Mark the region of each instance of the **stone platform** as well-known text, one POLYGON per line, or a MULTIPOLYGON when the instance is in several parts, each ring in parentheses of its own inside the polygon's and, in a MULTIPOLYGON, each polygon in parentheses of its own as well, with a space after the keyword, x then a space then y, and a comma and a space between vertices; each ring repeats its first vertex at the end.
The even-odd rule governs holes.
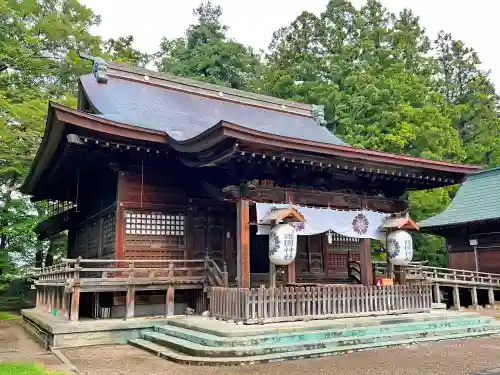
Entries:
POLYGON ((71 322, 67 320, 36 309, 28 309, 20 311, 23 317, 23 327, 31 337, 45 348, 62 348, 110 344, 125 344, 130 340, 140 337, 141 332, 148 329, 152 329, 156 325, 167 324, 170 320, 178 318, 176 316, 168 317, 120 319, 83 319, 77 322, 71 322))
POLYGON ((144 349, 157 355, 179 363, 221 365, 280 361, 333 355, 347 352, 433 341, 458 339, 491 335, 500 333, 500 325, 492 317, 484 317, 474 313, 468 313, 444 311, 435 311, 427 313, 397 315, 378 317, 348 318, 331 320, 269 324, 258 326, 241 325, 193 316, 172 320, 164 324, 154 324, 153 328, 143 331, 140 338, 130 340, 130 344, 144 349))

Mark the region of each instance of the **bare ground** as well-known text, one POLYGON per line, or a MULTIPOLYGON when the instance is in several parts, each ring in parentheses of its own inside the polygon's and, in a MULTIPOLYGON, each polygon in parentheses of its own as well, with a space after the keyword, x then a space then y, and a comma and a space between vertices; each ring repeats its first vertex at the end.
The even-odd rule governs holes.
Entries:
POLYGON ((0 362, 36 362, 51 370, 58 371, 67 371, 67 366, 61 363, 59 359, 51 353, 45 350, 31 339, 29 337, 22 328, 17 321, 0 321, 0 362))
MULTIPOLYGON (((360 352, 324 358, 248 366, 202 367, 179 365, 167 361, 136 348, 128 346, 105 346, 63 350, 64 354, 77 368, 81 374, 94 375, 239 375, 309 375, 348 375, 355 374, 366 375, 371 374, 384 375, 388 374, 407 375, 419 374, 426 375, 450 375, 471 374, 485 369, 500 368, 500 336, 487 338, 445 342, 360 352)), ((30 339, 17 323, 0 323, 0 362, 11 361, 38 362, 53 370, 63 371, 68 369, 55 356, 45 351, 30 339)))

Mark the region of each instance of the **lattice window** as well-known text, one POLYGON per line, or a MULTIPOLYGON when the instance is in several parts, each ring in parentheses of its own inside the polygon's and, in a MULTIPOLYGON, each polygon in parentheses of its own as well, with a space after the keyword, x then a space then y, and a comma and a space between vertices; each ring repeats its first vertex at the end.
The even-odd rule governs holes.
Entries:
POLYGON ((334 232, 331 233, 332 237, 332 244, 328 244, 328 252, 334 251, 341 250, 356 250, 359 248, 360 240, 359 238, 348 237, 334 232))
POLYGON ((163 237, 168 238, 167 242, 172 244, 183 245, 184 243, 186 221, 185 214, 179 213, 174 214, 157 212, 141 212, 127 211, 125 215, 125 227, 126 235, 130 236, 163 237))

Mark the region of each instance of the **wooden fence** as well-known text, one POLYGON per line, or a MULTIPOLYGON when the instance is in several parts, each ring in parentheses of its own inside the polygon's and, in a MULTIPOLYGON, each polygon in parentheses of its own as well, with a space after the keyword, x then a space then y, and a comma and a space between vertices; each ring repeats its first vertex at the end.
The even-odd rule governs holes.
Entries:
POLYGON ((216 287, 210 288, 208 295, 209 299, 209 310, 212 316, 218 319, 239 321, 247 324, 268 323, 288 321, 381 315, 422 312, 430 310, 432 301, 431 284, 413 284, 381 287, 345 286, 328 285, 313 287, 302 287, 298 286, 275 288, 236 288, 216 287))

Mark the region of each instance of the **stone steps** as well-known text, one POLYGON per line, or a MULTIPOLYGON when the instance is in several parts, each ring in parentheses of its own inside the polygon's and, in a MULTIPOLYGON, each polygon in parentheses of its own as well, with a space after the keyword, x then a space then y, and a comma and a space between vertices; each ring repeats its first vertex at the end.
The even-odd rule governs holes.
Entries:
POLYGON ((142 332, 140 339, 131 340, 130 344, 175 362, 190 364, 209 364, 214 365, 270 362, 324 356, 369 349, 427 342, 485 336, 500 333, 500 326, 494 319, 471 313, 450 313, 441 315, 425 314, 416 314, 411 317, 389 317, 326 321, 322 324, 313 326, 306 324, 263 326, 244 327, 229 323, 213 324, 209 321, 205 324, 199 322, 191 327, 189 321, 173 320, 166 325, 157 325, 154 329, 142 332), (219 326, 219 330, 212 329, 219 326))
POLYGON ((322 341, 334 338, 342 338, 346 339, 354 337, 359 337, 367 335, 392 334, 416 332, 426 332, 430 329, 439 329, 454 328, 461 329, 473 326, 482 326, 489 322, 493 319, 476 316, 471 318, 452 319, 446 320, 434 320, 419 322, 403 323, 391 325, 382 325, 362 327, 344 328, 332 327, 332 328, 309 331, 304 331, 288 333, 284 332, 277 334, 268 334, 245 337, 223 337, 212 334, 181 327, 173 325, 162 325, 154 327, 156 332, 172 337, 178 338, 202 345, 207 346, 221 347, 250 346, 272 344, 272 345, 313 341, 321 340, 322 341))

